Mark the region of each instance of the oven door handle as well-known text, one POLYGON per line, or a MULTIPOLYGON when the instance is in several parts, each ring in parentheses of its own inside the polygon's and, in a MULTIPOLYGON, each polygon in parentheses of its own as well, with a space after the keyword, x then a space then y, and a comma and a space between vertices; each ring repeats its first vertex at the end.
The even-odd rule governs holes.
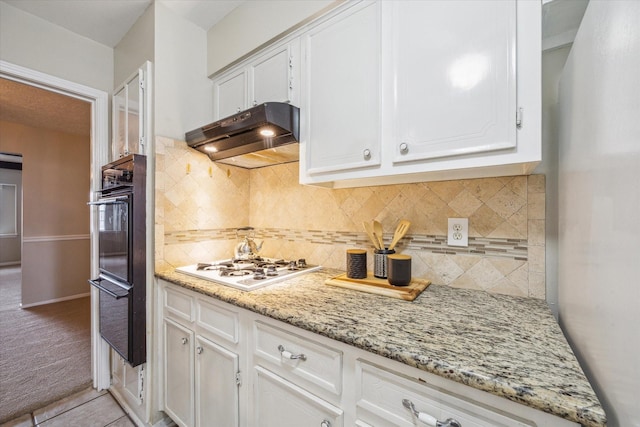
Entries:
POLYGON ((127 292, 127 293, 123 295, 119 295, 109 289, 106 288, 99 283, 104 279, 99 278, 98 279, 92 280, 88 280, 89 283, 93 286, 113 297, 116 299, 126 298, 129 294, 129 290, 123 288, 121 288, 127 292))
POLYGON ((128 200, 129 196, 124 195, 126 196, 119 196, 106 198, 102 198, 97 201, 87 202, 87 205, 100 205, 111 204, 122 203, 128 200))

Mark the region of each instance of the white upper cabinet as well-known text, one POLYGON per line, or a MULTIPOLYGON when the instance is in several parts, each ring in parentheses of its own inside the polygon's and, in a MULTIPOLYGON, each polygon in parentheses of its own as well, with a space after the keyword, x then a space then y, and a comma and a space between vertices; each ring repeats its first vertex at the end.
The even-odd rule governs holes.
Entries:
POLYGON ((246 60, 214 79, 214 115, 216 120, 226 117, 256 105, 267 102, 284 102, 298 105, 300 83, 299 56, 299 42, 296 38, 278 44, 246 60))
POLYGON ((297 39, 289 43, 284 44, 266 52, 258 57, 249 66, 251 83, 249 84, 251 105, 255 105, 267 102, 282 102, 293 103, 294 95, 298 92, 299 80, 295 73, 299 67, 294 65, 294 58, 299 56, 299 43, 297 39))
POLYGON ((233 72, 229 73, 214 81, 214 113, 216 120, 222 118, 232 115, 247 108, 247 73, 245 69, 233 70, 233 72))
POLYGON ((388 73, 395 78, 386 84, 388 104, 387 116, 391 118, 392 133, 390 140, 394 142, 393 162, 405 162, 512 148, 516 146, 515 27, 516 13, 515 2, 502 0, 493 2, 475 1, 413 1, 391 2, 385 5, 391 18, 390 33, 392 61, 388 61, 388 73))
POLYGON ((151 97, 150 91, 151 63, 147 61, 114 92, 112 105, 113 109, 113 128, 111 161, 132 154, 145 154, 147 150, 148 135, 151 134, 149 117, 151 97))
POLYGON ((301 157, 305 157, 305 172, 310 175, 346 170, 380 166, 381 157, 381 114, 380 78, 381 68, 380 35, 380 4, 372 2, 363 2, 340 12, 302 35, 303 77, 303 91, 301 111, 302 138, 307 144, 302 146, 301 157))
POLYGON ((531 173, 541 158, 540 97, 540 41, 541 7, 539 2, 509 0, 487 1, 398 1, 351 4, 334 12, 303 34, 303 83, 300 181, 304 184, 345 187, 531 173))

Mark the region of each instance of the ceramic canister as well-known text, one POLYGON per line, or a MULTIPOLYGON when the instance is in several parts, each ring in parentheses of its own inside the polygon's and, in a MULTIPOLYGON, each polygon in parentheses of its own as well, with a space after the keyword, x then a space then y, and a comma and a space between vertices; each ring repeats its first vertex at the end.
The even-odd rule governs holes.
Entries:
POLYGON ((394 286, 406 286, 410 284, 411 280, 411 256, 402 254, 392 254, 387 256, 388 266, 388 282, 394 286))
POLYGON ((346 262, 347 266, 347 278, 362 279, 367 277, 367 254, 366 250, 362 249, 350 249, 346 251, 347 253, 347 258, 346 262))

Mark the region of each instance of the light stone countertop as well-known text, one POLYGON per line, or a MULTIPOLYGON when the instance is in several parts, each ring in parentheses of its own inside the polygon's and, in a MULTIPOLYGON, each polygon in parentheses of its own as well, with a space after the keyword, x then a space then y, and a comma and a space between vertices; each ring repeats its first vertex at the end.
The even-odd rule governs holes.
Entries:
POLYGON ((323 269, 249 292, 245 292, 169 270, 156 273, 158 277, 178 285, 295 326, 452 380, 558 416, 588 426, 606 426, 605 413, 549 308, 544 300, 491 294, 481 291, 458 289, 432 284, 413 302, 325 285, 325 280, 343 273, 339 270, 323 269))

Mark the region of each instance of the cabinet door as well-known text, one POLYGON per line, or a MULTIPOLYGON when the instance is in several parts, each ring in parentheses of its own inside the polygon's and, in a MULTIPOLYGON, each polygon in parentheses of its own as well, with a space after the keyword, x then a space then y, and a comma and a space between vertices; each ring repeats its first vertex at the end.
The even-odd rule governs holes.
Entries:
POLYGON ((168 319, 164 319, 164 379, 165 411, 179 426, 189 427, 194 425, 194 367, 193 363, 194 357, 194 335, 192 331, 168 319))
POLYGON ((121 89, 114 94, 112 102, 113 129, 112 144, 112 161, 128 154, 127 139, 127 85, 124 85, 121 89))
POLYGON ((150 108, 150 95, 148 82, 150 78, 151 68, 150 62, 146 62, 138 71, 128 78, 116 91, 113 97, 113 117, 112 160, 131 154, 145 154, 147 137, 150 133, 148 115, 150 108))
POLYGON ((333 427, 339 427, 343 425, 343 411, 303 389, 260 367, 256 367, 254 378, 255 382, 254 387, 255 396, 254 403, 254 425, 264 427, 298 427, 302 426, 333 427))
POLYGON ((363 2, 331 18, 306 33, 302 38, 303 61, 303 104, 301 124, 305 147, 306 173, 311 175, 358 168, 375 167, 380 164, 381 147, 380 48, 380 7, 379 3, 363 2))
POLYGON ((246 91, 247 85, 247 72, 243 69, 222 76, 214 82, 214 115, 216 120, 224 118, 234 114, 247 108, 247 95, 246 91))
POLYGON ((195 371, 196 385, 195 392, 196 414, 196 425, 202 427, 214 425, 237 427, 239 423, 239 391, 236 376, 239 371, 238 355, 198 335, 196 339, 196 356, 195 371))
POLYGON ((386 122, 393 128, 393 162, 398 163, 506 149, 516 147, 516 84, 515 75, 516 11, 515 0, 482 1, 460 1, 434 0, 425 2, 408 1, 388 2, 385 16, 390 17, 391 41, 389 62, 393 79, 388 79, 386 92, 389 96, 389 115, 392 119, 386 122))
POLYGON ((299 42, 296 40, 265 53, 252 62, 250 66, 250 97, 252 105, 256 105, 266 102, 281 102, 294 103, 294 90, 300 84, 294 76, 296 69, 295 62, 300 58, 296 51, 299 51, 299 42))

